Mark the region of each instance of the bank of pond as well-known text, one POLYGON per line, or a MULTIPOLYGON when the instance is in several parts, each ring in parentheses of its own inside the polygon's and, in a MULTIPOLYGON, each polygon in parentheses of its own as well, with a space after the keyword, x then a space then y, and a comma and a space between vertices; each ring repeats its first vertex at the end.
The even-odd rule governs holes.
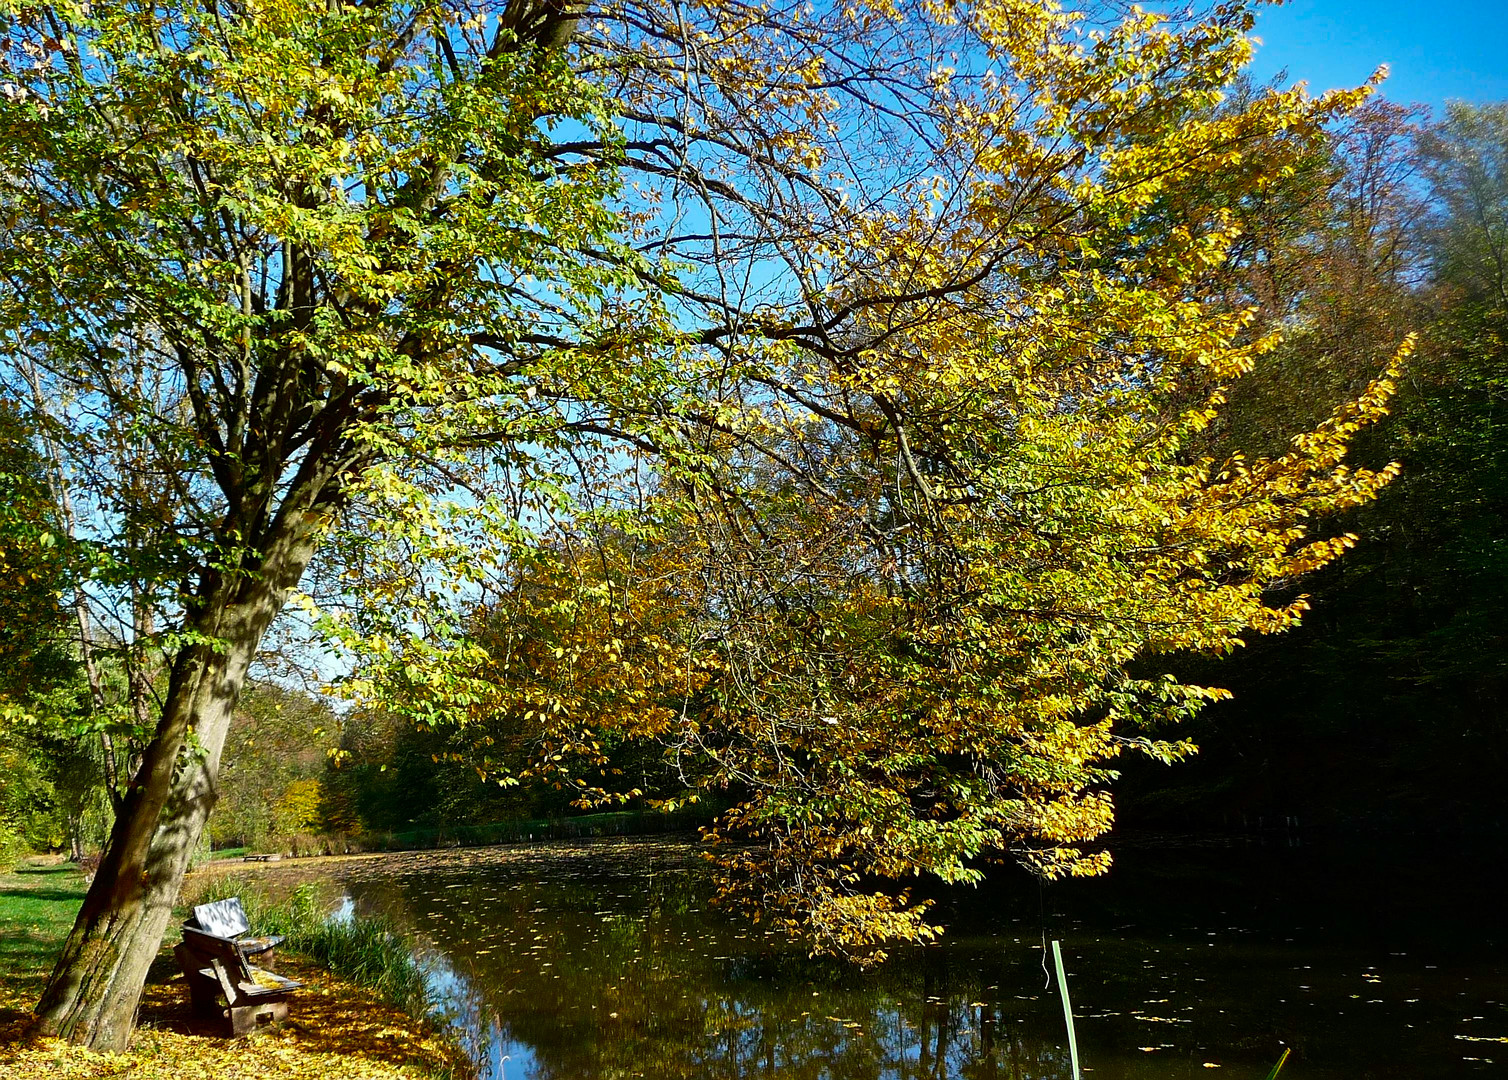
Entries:
MULTIPOLYGON (((0 871, 0 1079, 119 1080, 222 1080, 465 1080, 477 1071, 444 1025, 429 1017, 422 989, 414 1011, 403 1009, 399 984, 382 985, 372 962, 394 970, 417 969, 397 938, 384 938, 378 924, 352 924, 347 934, 307 933, 324 918, 303 920, 295 942, 301 951, 284 949, 276 962, 279 971, 303 984, 290 1020, 233 1040, 219 1036, 213 1024, 193 1015, 183 980, 170 948, 179 936, 172 932, 149 972, 130 1049, 124 1054, 100 1054, 37 1034, 31 1013, 87 888, 77 866, 32 860, 10 872, 0 871), (338 952, 318 957, 322 938, 338 952)), ((292 904, 279 905, 292 915, 292 904)))

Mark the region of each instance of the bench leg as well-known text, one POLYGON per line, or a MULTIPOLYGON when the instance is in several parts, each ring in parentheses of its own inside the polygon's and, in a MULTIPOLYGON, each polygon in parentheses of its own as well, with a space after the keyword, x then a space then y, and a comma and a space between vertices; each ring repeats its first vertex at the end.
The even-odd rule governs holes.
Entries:
POLYGON ((185 945, 179 944, 174 951, 182 969, 189 992, 193 1014, 201 1018, 215 1018, 223 1013, 220 1006, 221 990, 217 980, 202 975, 202 960, 194 955, 185 945))
POLYGON ((277 952, 275 947, 269 947, 259 952, 247 951, 242 953, 243 958, 249 963, 269 971, 276 971, 277 952))
POLYGON ((288 1012, 287 1001, 278 1001, 234 1006, 223 1011, 228 1014, 232 1036, 245 1035, 261 1027, 286 1019, 288 1012))

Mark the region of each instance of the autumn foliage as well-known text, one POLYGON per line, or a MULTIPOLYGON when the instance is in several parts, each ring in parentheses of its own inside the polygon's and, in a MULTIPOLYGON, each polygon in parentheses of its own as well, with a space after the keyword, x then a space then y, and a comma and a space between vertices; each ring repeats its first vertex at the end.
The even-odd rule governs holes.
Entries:
POLYGON ((1351 539, 1326 533, 1322 515, 1369 500, 1393 473, 1347 466, 1348 440, 1383 412, 1403 354, 1375 356, 1376 382, 1271 458, 1214 453, 1204 436, 1229 390, 1278 339, 1228 274, 1242 200, 1287 177, 1367 88, 1309 99, 1302 89, 1232 92, 1251 51, 1252 12, 1238 1, 1171 18, 1135 9, 1067 11, 1046 0, 610 3, 590 14, 549 2, 179 4, 166 8, 5 0, 0 109, 0 380, 32 389, 32 425, 49 427, 101 560, 83 600, 109 608, 163 686, 161 714, 42 1008, 52 1029, 99 1047, 124 1047, 142 978, 213 800, 220 753, 252 665, 290 600, 342 659, 344 692, 432 727, 458 728, 478 770, 508 782, 507 759, 588 802, 635 797, 638 785, 614 772, 620 747, 651 746, 673 784, 732 802, 714 829, 727 895, 828 949, 874 956, 885 942, 933 935, 925 910, 888 885, 919 874, 974 881, 984 858, 1012 856, 1047 876, 1101 871, 1115 757, 1130 748, 1173 760, 1191 749, 1162 729, 1221 692, 1171 679, 1164 659, 1292 626, 1304 601, 1272 601, 1270 589, 1337 557, 1351 539))
POLYGON ((1219 654, 1297 623, 1307 604, 1274 591, 1339 556, 1355 538, 1326 528, 1326 516, 1371 500, 1397 469, 1348 466, 1351 437, 1384 414, 1409 343, 1375 359, 1376 381, 1274 457, 1212 456, 1206 434, 1235 382, 1280 341, 1254 304, 1231 304, 1229 256, 1241 234, 1231 207, 1289 176, 1321 140, 1323 125, 1364 98, 1365 90, 1310 100, 1299 91, 1265 91, 1230 107, 1225 96, 1248 53, 1249 15, 1235 7, 1183 26, 1143 13, 1084 34, 1084 17, 1031 4, 977 4, 966 16, 990 67, 976 79, 939 71, 937 171, 885 206, 846 215, 842 231, 799 246, 808 263, 824 267, 802 304, 763 312, 759 327, 717 359, 673 334, 668 345, 685 381, 652 423, 619 402, 627 451, 599 461, 584 488, 595 493, 516 561, 451 650, 427 644, 367 673, 396 709, 429 702, 425 722, 473 724, 476 765, 497 769, 499 738, 587 804, 639 794, 614 780, 608 743, 651 739, 692 798, 710 790, 735 802, 711 831, 727 897, 827 949, 874 957, 886 941, 931 937, 924 906, 886 884, 928 873, 950 882, 978 881, 985 860, 1011 856, 1047 877, 1103 872, 1110 857, 1092 843, 1112 826, 1115 759, 1130 750, 1171 762, 1194 751, 1175 726, 1225 691, 1174 679, 1170 659, 1186 652, 1219 654))

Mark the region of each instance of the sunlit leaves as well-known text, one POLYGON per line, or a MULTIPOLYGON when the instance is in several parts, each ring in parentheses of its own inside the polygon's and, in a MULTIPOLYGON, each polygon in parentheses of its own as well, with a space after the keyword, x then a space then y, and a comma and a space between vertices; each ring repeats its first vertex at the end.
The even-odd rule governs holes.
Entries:
MULTIPOLYGON (((1249 634, 1279 631, 1299 619, 1304 600, 1272 600, 1274 588, 1339 556, 1354 538, 1325 534, 1322 516, 1370 500, 1397 470, 1352 468, 1344 460, 1352 436, 1384 413, 1406 352, 1375 357, 1378 380, 1274 458, 1201 458, 1198 448, 1227 391, 1277 339, 1253 330, 1257 311, 1231 307, 1212 283, 1240 232, 1228 207, 1244 192, 1284 177, 1363 90, 1311 101, 1298 91, 1262 92, 1238 107, 1214 110, 1248 53, 1249 14, 1236 7, 1182 26, 1143 12, 1080 41, 1077 18, 1029 3, 977 8, 975 29, 1001 62, 1000 75, 959 85, 939 115, 949 135, 938 174, 844 222, 847 257, 830 236, 814 243, 833 272, 820 287, 821 328, 774 309, 762 328, 780 347, 751 338, 711 379, 679 357, 659 400, 671 410, 639 448, 658 481, 633 512, 652 529, 626 535, 587 515, 563 526, 545 562, 516 572, 513 597, 490 608, 488 619, 521 618, 543 650, 503 680, 539 698, 517 715, 543 747, 594 760, 596 732, 660 740, 684 781, 738 798, 709 836, 724 841, 725 896, 826 948, 875 956, 885 941, 930 936, 925 909, 879 884, 923 873, 966 883, 984 859, 1009 853, 1047 876, 1101 872, 1109 858, 1091 845, 1110 827, 1114 759, 1127 749, 1172 762, 1194 749, 1164 731, 1224 692, 1160 675, 1171 654, 1230 652, 1249 634), (672 661, 622 652, 616 619, 672 661), (592 692, 563 698, 537 684, 542 672, 592 692)), ((492 638, 491 656, 532 657, 517 644, 492 638)))
POLYGON ((349 9, 279 0, 223 24, 221 9, 190 4, 153 19, 111 4, 72 14, 69 50, 48 46, 35 7, 21 3, 10 74, 27 93, 0 105, 18 133, 3 145, 4 206, 26 224, 1 262, 0 327, 51 373, 160 433, 159 471, 194 478, 155 523, 178 543, 160 589, 203 566, 252 581, 261 547, 284 535, 334 557, 308 586, 310 614, 356 660, 346 688, 429 727, 453 725, 480 773, 507 779, 510 761, 585 802, 631 797, 635 784, 611 774, 614 744, 655 742, 678 783, 736 800, 712 836, 729 840, 727 893, 834 950, 932 934, 922 910, 880 884, 919 873, 968 882, 983 859, 1009 853, 1049 875, 1099 871, 1114 758, 1128 747, 1172 761, 1191 749, 1157 732, 1219 693, 1161 678, 1162 656, 1220 651, 1295 622, 1304 601, 1269 602, 1272 587, 1334 559, 1351 541, 1315 528, 1318 516, 1368 500, 1393 474, 1347 466, 1349 439, 1385 409, 1397 366, 1275 457, 1205 460, 1200 447, 1232 384, 1276 343, 1255 310, 1229 303, 1213 282, 1239 236, 1238 200, 1294 172, 1332 119, 1366 94, 1270 90, 1225 102, 1251 49, 1249 9, 1219 4, 1203 18, 1073 12, 1036 0, 768 8, 650 3, 592 24, 566 52, 491 47, 488 15, 379 4, 349 9), (119 367, 144 356, 160 375, 151 393, 120 385, 119 367))

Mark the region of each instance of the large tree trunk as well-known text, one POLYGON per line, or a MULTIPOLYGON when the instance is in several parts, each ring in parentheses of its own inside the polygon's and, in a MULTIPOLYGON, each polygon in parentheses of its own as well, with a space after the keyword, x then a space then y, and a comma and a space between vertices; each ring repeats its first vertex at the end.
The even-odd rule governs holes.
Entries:
POLYGON ((203 590, 207 601, 190 628, 223 644, 217 649, 201 643, 183 648, 174 661, 159 723, 115 822, 105 855, 36 1010, 43 1031, 101 1051, 121 1052, 127 1048, 147 971, 157 954, 191 856, 215 800, 220 752, 249 669, 269 624, 281 609, 286 591, 297 582, 312 555, 312 541, 301 514, 266 547, 260 567, 229 580, 220 579, 203 590))

